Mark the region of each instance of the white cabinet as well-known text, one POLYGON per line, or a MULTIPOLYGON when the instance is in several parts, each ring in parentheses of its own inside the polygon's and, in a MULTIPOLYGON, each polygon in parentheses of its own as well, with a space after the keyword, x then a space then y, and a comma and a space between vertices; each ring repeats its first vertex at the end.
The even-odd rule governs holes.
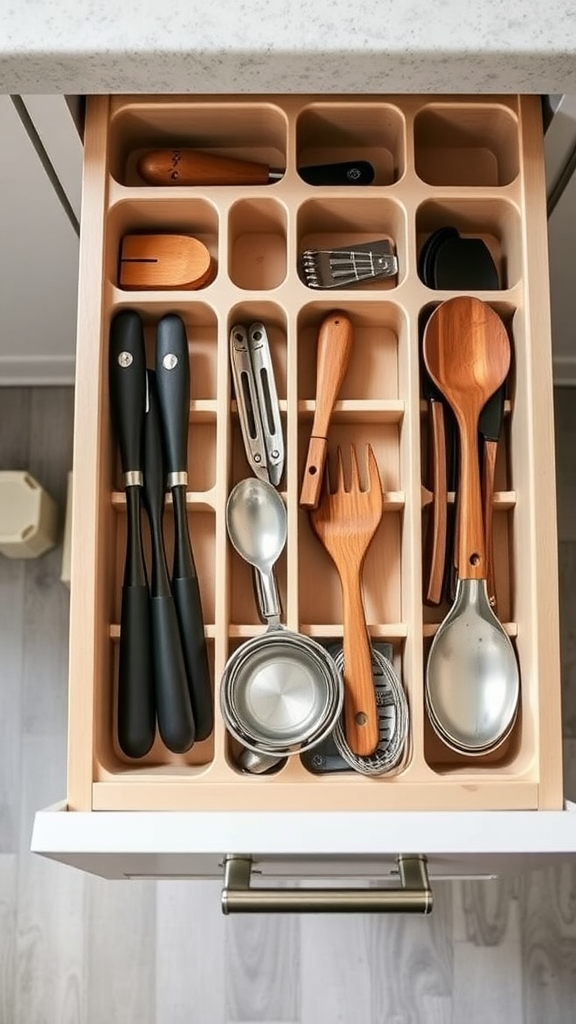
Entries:
MULTIPOLYGON (((0 99, 0 131, 3 142, 0 151, 0 235, 2 247, 0 262, 0 385, 66 384, 74 381, 78 256, 78 237, 60 201, 11 99, 3 95, 0 99)), ((58 105, 54 106, 62 114, 61 133, 64 134, 65 114, 58 105)), ((63 98, 50 97, 53 103, 64 104, 63 98)), ((44 104, 44 116, 49 111, 44 104)), ((69 188, 72 193, 72 173, 69 188)))

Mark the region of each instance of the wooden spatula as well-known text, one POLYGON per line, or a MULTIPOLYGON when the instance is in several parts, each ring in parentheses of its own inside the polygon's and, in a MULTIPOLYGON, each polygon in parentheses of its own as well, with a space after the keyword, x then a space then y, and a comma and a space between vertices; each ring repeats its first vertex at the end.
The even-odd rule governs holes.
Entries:
POLYGON ((300 507, 313 510, 319 504, 327 452, 327 434, 331 416, 337 396, 346 373, 352 348, 353 336, 353 328, 350 319, 343 312, 330 312, 321 323, 318 337, 316 395, 314 416, 300 496, 300 507))
POLYGON ((132 289, 177 289, 196 290, 208 284, 214 275, 213 263, 209 250, 200 240, 194 237, 174 234, 150 234, 146 235, 126 235, 122 241, 120 257, 119 280, 120 287, 132 289))

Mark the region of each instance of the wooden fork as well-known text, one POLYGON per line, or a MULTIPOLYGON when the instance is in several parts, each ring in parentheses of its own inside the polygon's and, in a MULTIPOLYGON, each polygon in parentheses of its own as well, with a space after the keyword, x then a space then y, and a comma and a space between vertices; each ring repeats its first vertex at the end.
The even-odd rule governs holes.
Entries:
POLYGON ((341 449, 337 450, 337 476, 335 494, 330 491, 328 471, 324 474, 323 490, 319 506, 310 512, 310 520, 315 533, 334 562, 340 577, 343 601, 343 641, 345 697, 344 710, 346 739, 353 753, 359 756, 368 756, 376 750, 379 740, 379 725, 372 671, 371 648, 365 618, 362 594, 362 574, 365 556, 383 515, 383 497, 378 469, 372 446, 366 444, 368 483, 366 491, 361 489, 355 446, 350 445, 350 488, 346 490, 341 449))

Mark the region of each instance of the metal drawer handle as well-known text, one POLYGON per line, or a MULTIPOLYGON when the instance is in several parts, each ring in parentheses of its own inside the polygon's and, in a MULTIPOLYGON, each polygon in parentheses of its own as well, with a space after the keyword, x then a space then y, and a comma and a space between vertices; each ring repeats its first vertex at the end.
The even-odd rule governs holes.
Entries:
POLYGON ((358 913, 371 912, 429 914, 433 907, 433 895, 429 883, 426 858, 421 855, 400 855, 397 859, 400 881, 400 889, 326 889, 250 888, 252 858, 240 855, 228 855, 224 861, 224 883, 221 900, 223 913, 279 913, 286 912, 309 913, 343 912, 358 913))

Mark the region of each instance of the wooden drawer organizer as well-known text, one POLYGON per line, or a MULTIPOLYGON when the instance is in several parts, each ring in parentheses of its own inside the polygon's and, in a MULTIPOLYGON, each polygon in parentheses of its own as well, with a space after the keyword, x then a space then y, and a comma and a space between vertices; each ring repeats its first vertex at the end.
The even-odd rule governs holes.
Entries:
POLYGON ((87 113, 76 406, 76 450, 72 574, 69 805, 72 809, 162 810, 423 810, 559 808, 562 801, 554 466, 545 201, 539 100, 535 97, 154 97, 90 98, 87 113), (119 605, 125 538, 125 506, 110 425, 107 379, 108 335, 111 315, 124 306, 138 309, 144 319, 152 355, 154 325, 165 312, 177 311, 188 326, 192 382, 188 509, 200 580, 216 693, 226 657, 245 639, 260 631, 248 571, 227 543, 224 508, 231 485, 248 474, 231 386, 227 345, 231 324, 262 319, 269 328, 287 443, 284 495, 288 506, 289 539, 278 575, 288 626, 320 639, 342 635, 338 577, 298 507, 301 475, 314 406, 316 334, 322 316, 335 307, 348 312, 355 326, 354 356, 333 417, 330 442, 370 441, 376 451, 385 495, 385 515, 366 564, 365 595, 371 636, 391 641, 410 705, 410 742, 403 770, 394 777, 312 776, 294 756, 282 771, 267 777, 244 775, 236 768, 217 705, 214 736, 177 758, 158 742, 143 761, 129 762, 113 741, 119 605), (427 289, 416 273, 419 249, 432 230, 447 223, 486 240, 498 265, 503 289, 480 295, 503 316, 514 339, 513 369, 495 501, 497 581, 501 614, 516 644, 521 668, 521 711, 511 739, 493 755, 470 761, 444 750, 427 725, 423 699, 423 668, 429 638, 446 611, 422 606, 421 549, 427 491, 421 486, 425 422, 419 382, 418 315, 450 294, 427 289), (200 291, 122 291, 116 277, 121 236, 145 229, 195 234, 207 244, 217 264, 217 277, 200 291), (273 186, 151 188, 138 178, 135 159, 145 149, 187 142, 203 149, 287 168, 273 186), (399 278, 332 293, 309 290, 297 275, 301 249, 385 237, 394 239, 399 260, 399 278), (372 160, 377 180, 369 187, 310 187, 300 179, 296 166, 353 157, 372 160))

